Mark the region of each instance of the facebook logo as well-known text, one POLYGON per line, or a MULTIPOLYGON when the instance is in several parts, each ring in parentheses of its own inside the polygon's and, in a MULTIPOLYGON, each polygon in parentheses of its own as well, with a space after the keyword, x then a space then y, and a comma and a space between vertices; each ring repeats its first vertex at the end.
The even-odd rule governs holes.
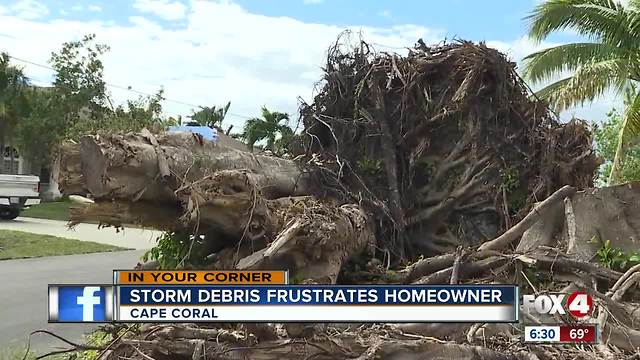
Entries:
POLYGON ((63 285, 53 286, 49 285, 49 322, 107 322, 113 320, 113 291, 111 286, 90 285, 80 286, 67 286, 63 285))

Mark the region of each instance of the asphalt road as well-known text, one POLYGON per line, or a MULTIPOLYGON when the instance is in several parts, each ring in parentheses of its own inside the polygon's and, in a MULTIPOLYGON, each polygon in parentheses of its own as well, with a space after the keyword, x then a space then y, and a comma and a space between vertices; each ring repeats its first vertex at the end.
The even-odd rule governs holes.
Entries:
POLYGON ((24 231, 33 233, 50 235, 119 246, 132 249, 149 249, 155 245, 155 240, 159 232, 151 230, 145 230, 137 228, 126 228, 117 233, 113 227, 98 229, 97 224, 79 224, 73 229, 68 229, 66 221, 62 221, 21 217, 16 219, 11 221, 4 221, 0 220, 0 229, 24 231))
MULTIPOLYGON (((97 326, 77 324, 47 324, 47 283, 86 283, 107 284, 112 283, 112 269, 129 269, 136 265, 144 250, 102 253, 0 261, 0 273, 5 277, 0 286, 0 349, 9 347, 19 349, 26 347, 29 332, 40 329, 46 329, 73 341, 80 341, 84 333, 97 326)), ((63 343, 47 335, 37 334, 31 338, 32 348, 41 353, 59 346, 64 347, 63 343)))
MULTIPOLYGON (((0 261, 0 272, 5 278, 0 283, 0 348, 23 348, 26 344, 29 333, 35 330, 42 329, 50 330, 71 340, 80 341, 85 332, 96 327, 91 325, 71 324, 47 324, 47 283, 112 283, 112 270, 131 268, 136 265, 144 250, 152 247, 159 232, 134 228, 127 228, 119 232, 112 228, 98 229, 97 224, 80 224, 71 230, 67 228, 66 222, 61 221, 20 217, 12 221, 0 221, 0 229, 15 230, 63 237, 114 245, 138 250, 121 252, 63 256, 16 260, 0 261)), ((37 351, 65 345, 50 336, 40 334, 32 336, 32 345, 37 351)))

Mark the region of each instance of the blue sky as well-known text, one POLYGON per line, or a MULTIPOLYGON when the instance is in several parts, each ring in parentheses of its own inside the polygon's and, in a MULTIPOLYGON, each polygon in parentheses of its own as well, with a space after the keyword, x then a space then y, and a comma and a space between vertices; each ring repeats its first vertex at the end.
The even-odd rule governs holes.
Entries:
POLYGON ((269 0, 259 1, 246 0, 238 2, 250 11, 272 16, 288 16, 307 22, 328 23, 345 26, 355 23, 382 27, 403 24, 418 24, 445 30, 449 37, 456 36, 481 40, 509 40, 524 34, 524 22, 520 20, 532 9, 532 2, 528 0, 449 0, 445 1, 431 0, 386 1, 382 0, 355 0, 351 1, 327 0, 314 3, 295 0, 269 0))
MULTIPOLYGON (((441 30, 447 38, 457 37, 476 40, 495 40, 510 41, 526 34, 526 21, 522 20, 536 6, 537 0, 407 0, 401 1, 379 0, 239 0, 235 2, 251 13, 259 14, 271 17, 288 17, 308 23, 329 24, 346 27, 356 24, 380 27, 386 27, 405 24, 415 24, 441 30)), ((43 4, 48 10, 41 20, 66 19, 112 21, 119 24, 128 24, 130 16, 148 15, 152 19, 169 28, 178 28, 186 24, 185 20, 177 18, 168 20, 164 17, 151 14, 147 11, 141 11, 136 1, 122 0, 107 1, 93 0, 44 0, 42 1, 22 1, 24 3, 43 4)), ((10 7, 21 1, 1 0, 0 6, 10 7)), ((573 40, 573 36, 560 36, 552 36, 552 40, 573 40)), ((164 5, 181 3, 179 1, 158 1, 164 5)), ((189 2, 184 0, 184 10, 188 11, 189 2)))
MULTIPOLYGON (((341 0, 240 0, 230 1, 182 0, 82 0, 0 0, 0 51, 8 51, 12 56, 45 65, 51 52, 58 50, 63 42, 77 39, 87 33, 96 33, 98 41, 108 44, 112 49, 105 57, 105 76, 115 99, 121 101, 138 95, 118 88, 130 86, 135 90, 152 93, 162 86, 169 101, 164 104, 169 115, 187 115, 195 105, 223 104, 231 100, 231 122, 241 126, 245 116, 256 116, 261 105, 295 114, 299 97, 309 101, 313 94, 313 85, 319 78, 325 51, 340 32, 347 28, 363 34, 364 38, 381 49, 401 52, 421 37, 428 43, 455 38, 484 41, 506 53, 516 62, 534 50, 577 40, 573 34, 559 34, 538 45, 526 38, 526 23, 523 19, 540 0, 341 0)), ((563 114, 564 119, 574 114, 598 121, 618 100, 608 97, 591 106, 571 110, 563 114)), ((26 73, 43 84, 51 80, 52 71, 24 62, 26 73)))

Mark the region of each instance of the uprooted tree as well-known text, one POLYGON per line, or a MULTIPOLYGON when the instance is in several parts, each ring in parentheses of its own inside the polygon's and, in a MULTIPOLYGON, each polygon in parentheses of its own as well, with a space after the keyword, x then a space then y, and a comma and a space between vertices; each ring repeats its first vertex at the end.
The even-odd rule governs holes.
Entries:
MULTIPOLYGON (((564 276, 588 273, 602 286, 618 290, 636 275, 628 276, 567 255, 549 231, 546 238, 539 234, 526 254, 512 252, 520 238, 553 208, 575 195, 576 189, 590 187, 599 161, 593 151, 591 133, 581 120, 560 124, 541 101, 533 100, 511 63, 495 50, 465 41, 428 48, 421 41, 404 56, 376 52, 363 42, 351 49, 337 42, 329 51, 321 85, 313 103, 301 105, 303 145, 291 160, 230 149, 188 133, 105 134, 85 137, 64 147, 60 184, 65 194, 82 194, 94 201, 72 209, 72 224, 90 219, 108 225, 136 224, 191 235, 184 266, 212 269, 289 269, 291 278, 313 283, 361 282, 454 283, 470 279, 489 282, 521 282, 522 266, 545 272, 560 260, 564 276), (549 246, 555 253, 535 251, 539 245, 549 246), (401 271, 388 271, 413 263, 401 271)), ((147 353, 156 358, 293 358, 302 353, 320 358, 419 358, 436 355, 455 358, 549 358, 549 349, 535 354, 513 348, 513 340, 493 341, 491 348, 508 351, 508 355, 490 349, 435 341, 422 335, 458 341, 464 333, 472 343, 479 326, 449 325, 375 325, 357 333, 345 326, 322 327, 288 324, 279 332, 280 325, 245 325, 242 333, 238 327, 150 326, 132 330, 103 354, 108 359, 125 356, 143 359, 147 353)), ((617 325, 616 332, 634 325, 617 325)))

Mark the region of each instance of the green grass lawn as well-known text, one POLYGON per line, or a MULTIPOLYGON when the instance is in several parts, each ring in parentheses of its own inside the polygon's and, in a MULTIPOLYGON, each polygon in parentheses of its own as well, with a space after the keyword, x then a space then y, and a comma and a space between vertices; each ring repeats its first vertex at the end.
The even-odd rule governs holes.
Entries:
POLYGON ((32 206, 21 213, 21 216, 28 217, 65 221, 69 220, 69 207, 72 203, 67 199, 56 201, 43 203, 36 205, 32 206))
POLYGON ((6 230, 0 230, 0 260, 49 256, 79 254, 128 250, 123 248, 115 246, 64 238, 54 236, 35 234, 26 232, 6 230))

